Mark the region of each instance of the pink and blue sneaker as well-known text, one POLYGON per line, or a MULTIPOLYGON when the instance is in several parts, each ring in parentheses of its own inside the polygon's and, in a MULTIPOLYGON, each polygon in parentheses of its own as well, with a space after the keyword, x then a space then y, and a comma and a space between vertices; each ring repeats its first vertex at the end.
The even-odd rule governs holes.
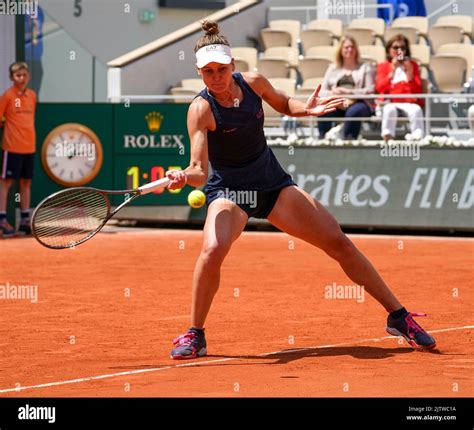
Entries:
POLYGON ((204 329, 198 329, 193 327, 189 329, 187 333, 180 336, 173 340, 173 343, 175 347, 171 352, 171 358, 175 360, 186 359, 190 359, 200 357, 207 355, 206 342, 204 333, 204 329))
POLYGON ((413 318, 415 316, 427 316, 426 314, 420 313, 412 313, 407 311, 397 318, 390 315, 388 317, 386 331, 393 336, 403 336, 411 346, 416 349, 431 349, 435 347, 436 343, 435 339, 426 332, 413 318))

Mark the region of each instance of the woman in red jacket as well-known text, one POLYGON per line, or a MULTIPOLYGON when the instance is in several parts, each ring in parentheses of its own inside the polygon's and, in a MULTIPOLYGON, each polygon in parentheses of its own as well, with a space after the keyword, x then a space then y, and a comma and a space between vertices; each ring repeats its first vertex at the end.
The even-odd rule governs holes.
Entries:
POLYGON ((376 79, 376 91, 381 94, 408 94, 407 98, 396 98, 384 106, 382 120, 382 136, 387 141, 394 138, 398 112, 399 110, 404 112, 408 117, 410 125, 410 130, 416 139, 422 138, 424 133, 423 114, 422 110, 423 100, 410 97, 409 94, 422 93, 422 88, 418 64, 414 61, 410 59, 411 54, 408 39, 404 36, 400 34, 391 38, 386 45, 386 55, 387 61, 378 65, 376 79))

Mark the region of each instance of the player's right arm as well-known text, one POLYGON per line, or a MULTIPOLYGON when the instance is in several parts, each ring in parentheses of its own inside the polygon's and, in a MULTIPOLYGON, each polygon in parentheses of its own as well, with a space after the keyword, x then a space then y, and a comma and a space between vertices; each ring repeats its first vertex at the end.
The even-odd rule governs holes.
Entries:
POLYGON ((166 176, 172 180, 168 188, 173 189, 183 188, 187 184, 196 187, 203 186, 206 182, 208 175, 208 147, 207 134, 208 130, 213 128, 214 119, 208 102, 198 96, 191 104, 188 111, 187 120, 187 126, 191 145, 190 164, 184 171, 186 175, 181 171, 173 170, 167 171, 166 176))

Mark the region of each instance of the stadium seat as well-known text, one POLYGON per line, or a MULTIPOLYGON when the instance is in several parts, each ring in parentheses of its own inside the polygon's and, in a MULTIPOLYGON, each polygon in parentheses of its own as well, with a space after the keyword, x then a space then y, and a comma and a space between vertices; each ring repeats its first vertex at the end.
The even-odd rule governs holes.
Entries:
POLYGON ((471 42, 473 37, 473 29, 474 25, 473 18, 467 15, 448 15, 437 18, 436 25, 453 25, 462 28, 464 36, 464 42, 471 42))
MULTIPOLYGON (((394 20, 391 26, 393 28, 413 28, 417 30, 419 34, 419 36, 424 38, 426 44, 428 44, 428 30, 429 26, 427 17, 410 16, 408 17, 404 17, 398 18, 394 20)), ((420 43, 420 41, 417 42, 420 43)))
POLYGON ((313 58, 325 58, 332 62, 335 62, 336 58, 337 47, 335 46, 318 46, 310 48, 306 54, 306 58, 312 57, 313 58))
POLYGON ((462 28, 457 26, 435 25, 429 29, 429 38, 433 52, 437 53, 440 46, 449 43, 460 43, 464 40, 464 36, 462 28))
POLYGON ((275 30, 279 30, 288 31, 291 35, 291 46, 298 47, 298 43, 300 42, 301 24, 300 20, 288 20, 284 19, 282 20, 275 20, 269 21, 269 28, 275 30))
POLYGON ((272 47, 265 50, 262 57, 266 59, 271 58, 285 59, 291 67, 298 67, 299 56, 299 52, 297 48, 291 47, 272 47))
POLYGON ((189 103, 196 94, 196 91, 180 87, 172 87, 170 91, 172 95, 176 95, 183 96, 185 95, 190 97, 185 99, 177 98, 173 100, 176 103, 189 103))
POLYGON ((437 92, 461 92, 466 78, 467 64, 465 59, 461 56, 450 54, 438 54, 430 58, 430 66, 437 92))
POLYGON ((370 45, 375 44, 376 38, 376 34, 372 29, 353 28, 347 27, 344 33, 347 36, 353 37, 356 41, 358 45, 370 45))
POLYGON ((235 69, 236 72, 240 72, 240 73, 249 71, 250 70, 251 70, 248 62, 245 60, 237 58, 234 57, 235 69))
POLYGON ((460 43, 458 44, 445 44, 439 47, 438 54, 454 54, 462 57, 466 60, 467 68, 467 78, 472 76, 474 64, 474 47, 472 44, 460 43))
POLYGON ((233 57, 237 60, 244 61, 248 63, 248 70, 253 70, 256 68, 257 64, 258 52, 256 48, 250 47, 232 47, 232 53, 233 57))
POLYGON ((401 34, 406 37, 409 41, 410 45, 418 44, 419 40, 419 32, 416 28, 410 27, 402 28, 404 27, 389 27, 385 32, 384 40, 386 44, 392 37, 401 34))
POLYGON ((343 28, 343 24, 341 20, 337 19, 315 19, 317 20, 310 21, 307 26, 308 30, 314 29, 319 30, 327 30, 332 33, 334 38, 338 39, 342 36, 343 28))
POLYGON ((205 86, 201 78, 194 78, 190 79, 182 79, 181 82, 181 87, 185 89, 195 91, 196 93, 202 90, 205 86))
POLYGON ((301 32, 301 41, 304 53, 306 53, 308 49, 314 46, 332 46, 334 40, 333 35, 330 31, 321 29, 317 30, 318 29, 311 29, 301 32))
POLYGON ((417 61, 420 67, 420 74, 422 79, 428 79, 429 77, 430 50, 429 46, 421 44, 413 44, 415 45, 410 45, 411 55, 413 59, 417 61))
POLYGON ((264 49, 264 50, 271 47, 284 46, 292 46, 292 36, 290 32, 285 30, 278 30, 269 28, 265 28, 260 31, 260 33, 264 49))
MULTIPOLYGON (((274 78, 270 78, 269 80, 273 87, 284 92, 289 96, 293 96, 295 93, 295 81, 291 79, 274 78)), ((281 125, 281 119, 282 115, 278 112, 273 109, 269 104, 264 101, 262 103, 263 108, 265 117, 265 126, 276 126, 281 125)))
POLYGON ((288 61, 286 59, 274 58, 263 58, 258 60, 257 64, 257 68, 258 72, 264 75, 267 79, 274 78, 290 78, 290 69, 288 61))
POLYGON ((420 62, 421 65, 426 65, 426 67, 429 63, 430 55, 430 51, 428 46, 420 44, 412 44, 414 45, 410 45, 410 47, 412 58, 420 62))
POLYGON ((386 59, 386 55, 384 47, 377 45, 359 45, 359 52, 362 60, 370 60, 376 63, 383 63, 386 59))
POLYGON ((328 60, 324 58, 315 58, 307 57, 300 60, 298 68, 303 82, 307 81, 309 79, 313 79, 317 78, 321 79, 324 77, 329 65, 334 62, 328 60))
POLYGON ((293 79, 277 78, 273 78, 269 79, 270 83, 277 89, 284 91, 286 94, 290 96, 294 94, 295 90, 295 82, 293 79))
POLYGON ((353 19, 350 24, 348 28, 355 29, 368 29, 374 32, 376 36, 383 44, 383 40, 385 32, 385 21, 380 18, 359 18, 357 19, 353 19))
POLYGON ((297 70, 299 59, 299 52, 298 48, 294 47, 273 47, 269 48, 263 53, 262 58, 269 59, 281 59, 285 60, 288 64, 290 68, 288 77, 292 79, 296 79, 297 77, 296 68, 297 70))
POLYGON ((303 96, 308 97, 312 94, 317 87, 317 86, 323 82, 323 78, 311 78, 304 80, 302 84, 295 90, 295 95, 303 96))

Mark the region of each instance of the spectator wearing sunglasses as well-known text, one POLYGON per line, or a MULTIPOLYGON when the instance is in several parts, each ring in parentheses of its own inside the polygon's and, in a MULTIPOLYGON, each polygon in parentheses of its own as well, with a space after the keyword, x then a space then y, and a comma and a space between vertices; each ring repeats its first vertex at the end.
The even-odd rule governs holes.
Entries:
POLYGON ((421 139, 424 134, 423 111, 422 112, 423 100, 415 98, 411 94, 418 94, 422 92, 422 87, 418 64, 410 58, 411 54, 408 39, 404 36, 400 34, 391 38, 386 45, 386 61, 378 65, 376 77, 376 91, 381 94, 387 95, 394 94, 406 94, 406 97, 390 99, 388 103, 384 105, 382 117, 382 136, 385 141, 394 139, 399 112, 403 112, 409 118, 410 131, 416 139, 421 139))

